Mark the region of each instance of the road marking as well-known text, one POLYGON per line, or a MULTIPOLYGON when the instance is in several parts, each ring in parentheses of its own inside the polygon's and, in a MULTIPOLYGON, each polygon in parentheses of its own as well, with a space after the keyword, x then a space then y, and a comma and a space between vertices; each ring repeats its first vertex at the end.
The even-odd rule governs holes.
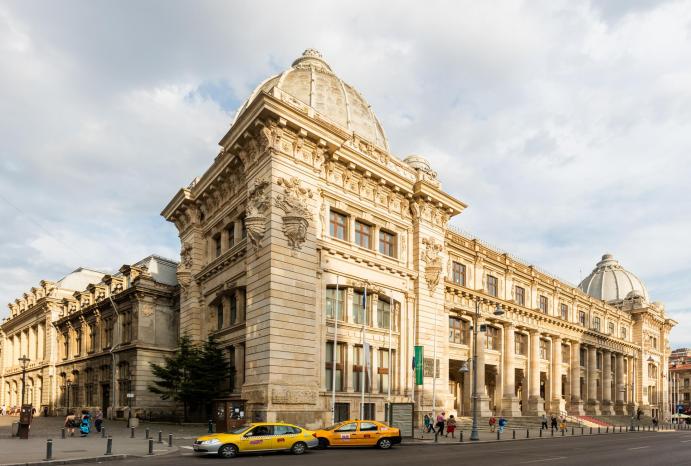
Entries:
POLYGON ((636 447, 628 448, 628 450, 633 450, 649 448, 649 446, 639 446, 641 447, 636 447))
POLYGON ((681 443, 684 443, 691 442, 691 440, 685 440, 681 441, 681 443))
POLYGON ((564 459, 568 457, 561 456, 559 457, 546 458, 542 459, 534 460, 521 462, 520 464, 526 464, 533 463, 550 461, 564 459))
POLYGON ((189 449, 191 450, 194 448, 190 446, 180 446, 179 448, 189 449))

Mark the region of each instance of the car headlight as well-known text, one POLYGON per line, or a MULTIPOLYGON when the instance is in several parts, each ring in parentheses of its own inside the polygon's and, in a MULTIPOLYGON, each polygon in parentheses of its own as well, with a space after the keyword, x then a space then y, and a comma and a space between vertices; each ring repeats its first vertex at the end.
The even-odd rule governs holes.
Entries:
POLYGON ((201 442, 201 445, 214 445, 219 444, 221 443, 219 439, 215 438, 214 439, 206 440, 201 442))

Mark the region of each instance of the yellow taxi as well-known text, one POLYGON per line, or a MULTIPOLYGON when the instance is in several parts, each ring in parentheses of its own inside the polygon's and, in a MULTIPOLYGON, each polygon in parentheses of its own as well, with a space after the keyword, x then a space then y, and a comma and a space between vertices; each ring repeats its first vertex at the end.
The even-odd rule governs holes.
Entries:
POLYGON ((291 424, 276 422, 278 423, 255 423, 237 428, 229 432, 206 435, 197 438, 193 445, 194 452, 201 455, 215 454, 224 458, 231 458, 236 456, 240 453, 248 453, 252 452, 288 450, 295 454, 302 454, 309 448, 318 447, 318 441, 314 432, 291 424))
POLYGON ((322 449, 331 446, 376 446, 383 449, 387 449, 401 442, 401 437, 400 430, 377 421, 371 420, 348 420, 324 429, 317 430, 315 434, 322 449))

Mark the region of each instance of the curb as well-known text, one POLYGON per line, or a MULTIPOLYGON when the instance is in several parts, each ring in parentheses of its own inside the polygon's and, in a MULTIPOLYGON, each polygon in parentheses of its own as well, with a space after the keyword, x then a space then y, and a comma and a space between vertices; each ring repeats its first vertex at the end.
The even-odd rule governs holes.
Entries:
POLYGON ((94 457, 74 458, 61 460, 59 459, 47 461, 34 462, 4 463, 0 464, 0 466, 34 466, 50 464, 51 465, 60 465, 80 463, 90 463, 121 460, 138 457, 137 456, 125 454, 118 454, 116 455, 100 456, 94 457))
MULTIPOLYGON (((580 438, 598 436, 605 436, 642 433, 644 431, 638 432, 624 431, 620 433, 618 432, 606 434, 603 433, 599 435, 595 433, 591 435, 586 434, 582 435, 566 435, 562 437, 561 435, 537 437, 523 438, 511 439, 513 438, 507 438, 499 440, 494 439, 490 440, 484 440, 472 441, 468 440, 453 442, 434 442, 433 440, 425 441, 416 440, 407 442, 404 441, 397 445, 400 446, 410 447, 417 446, 436 446, 449 445, 458 446, 479 444, 492 443, 498 443, 515 442, 537 440, 562 439, 571 438, 580 438)), ((661 433, 665 431, 657 431, 661 433)))

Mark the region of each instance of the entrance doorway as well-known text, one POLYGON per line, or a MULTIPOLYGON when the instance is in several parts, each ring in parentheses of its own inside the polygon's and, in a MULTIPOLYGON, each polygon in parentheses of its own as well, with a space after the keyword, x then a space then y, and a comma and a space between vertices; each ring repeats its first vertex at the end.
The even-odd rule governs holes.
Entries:
POLYGON ((350 419, 350 403, 335 403, 335 422, 341 422, 350 419))
POLYGON ((101 387, 101 391, 102 395, 101 400, 101 405, 102 411, 107 412, 107 411, 110 406, 110 385, 108 384, 102 384, 101 387))

